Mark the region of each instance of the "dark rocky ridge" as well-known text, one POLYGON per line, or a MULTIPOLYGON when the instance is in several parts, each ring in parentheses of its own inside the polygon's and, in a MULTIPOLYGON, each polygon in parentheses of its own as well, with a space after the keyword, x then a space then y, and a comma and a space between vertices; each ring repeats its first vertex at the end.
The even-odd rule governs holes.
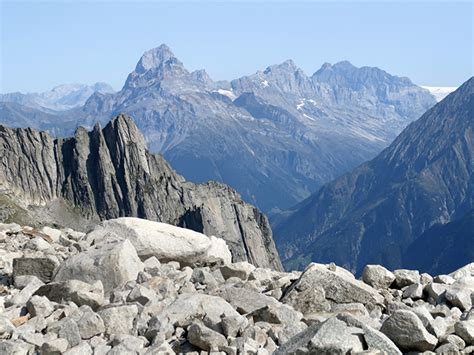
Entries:
POLYGON ((464 216, 446 224, 438 224, 433 226, 416 239, 407 249, 403 257, 403 265, 405 267, 431 273, 439 273, 443 270, 456 269, 459 265, 463 265, 470 261, 474 260, 474 210, 472 210, 464 216), (419 253, 422 249, 425 253, 419 253))
MULTIPOLYGON (((403 266, 403 256, 408 246, 435 224, 444 224, 462 217, 474 208, 474 81, 472 77, 458 89, 405 129, 386 150, 371 161, 360 166, 353 171, 326 185, 318 192, 297 206, 291 214, 273 229, 283 258, 292 266, 301 266, 311 260, 322 262, 335 262, 359 273, 366 264, 381 264, 393 269, 403 266)), ((416 253, 426 253, 422 248, 416 253)), ((443 269, 435 269, 440 272, 448 271, 443 269)), ((431 255, 434 260, 439 256, 431 255)), ((462 248, 462 243, 456 248, 462 248)))
MULTIPOLYGON (((84 229, 96 221, 124 216, 134 216, 182 226, 225 239, 232 252, 234 260, 245 260, 260 266, 281 270, 281 264, 272 238, 272 234, 267 218, 254 207, 243 202, 237 192, 222 184, 211 182, 199 185, 188 182, 174 172, 162 157, 148 152, 142 135, 130 118, 120 115, 108 124, 102 131, 97 124, 90 133, 82 128, 78 129, 74 138, 55 139, 48 134, 31 129, 10 129, 0 125, 0 192, 5 199, 16 204, 28 216, 24 219, 36 219, 39 223, 44 222, 84 229)), ((4 208, 3 220, 9 220, 8 208, 4 208)))

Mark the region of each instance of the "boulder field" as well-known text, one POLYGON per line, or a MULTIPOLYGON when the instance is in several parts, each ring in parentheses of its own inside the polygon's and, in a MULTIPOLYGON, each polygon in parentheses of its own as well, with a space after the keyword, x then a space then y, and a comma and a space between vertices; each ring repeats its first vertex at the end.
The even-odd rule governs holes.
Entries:
POLYGON ((370 354, 435 353, 464 354, 474 353, 474 262, 448 275, 421 274, 415 270, 388 270, 378 265, 366 265, 361 278, 357 280, 352 273, 334 264, 311 264, 302 272, 283 272, 257 267, 245 261, 232 262, 232 256, 224 240, 167 224, 135 218, 119 218, 103 222, 87 234, 68 229, 44 227, 40 230, 16 224, 0 224, 0 354, 59 354, 76 355, 99 354, 290 354, 370 354))

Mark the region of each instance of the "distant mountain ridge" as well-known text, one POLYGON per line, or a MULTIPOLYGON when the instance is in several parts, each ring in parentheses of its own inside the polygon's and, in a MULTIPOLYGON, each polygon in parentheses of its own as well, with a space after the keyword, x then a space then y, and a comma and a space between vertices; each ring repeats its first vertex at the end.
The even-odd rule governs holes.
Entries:
MULTIPOLYGON (((435 225, 449 223, 465 217, 474 207, 474 78, 470 78, 457 90, 427 112, 418 120, 409 125, 395 140, 392 144, 374 159, 326 185, 309 198, 302 202, 280 220, 274 230, 281 257, 287 265, 298 266, 312 260, 319 262, 335 262, 359 273, 366 264, 382 264, 392 269, 405 266, 403 261, 413 263, 413 255, 425 253, 425 249, 418 249, 417 245, 421 246, 431 242, 425 238, 425 244, 416 240, 435 225), (411 253, 412 257, 405 257, 404 253, 411 253)), ((451 243, 449 255, 459 255, 455 263, 471 262, 460 257, 465 254, 462 249, 469 241, 465 236, 459 235, 465 242, 451 243)), ((432 260, 444 260, 435 270, 442 272, 442 265, 455 267, 440 255, 419 255, 420 265, 427 267, 426 257, 432 260)), ((442 241, 444 236, 440 235, 435 241, 442 241)))
POLYGON ((445 98, 449 94, 457 89, 457 87, 440 87, 426 86, 422 86, 422 88, 427 89, 435 98, 438 102, 445 98))
MULTIPOLYGON (((435 104, 434 98, 425 90, 411 83, 409 79, 393 76, 377 68, 357 68, 347 62, 326 65, 309 77, 291 60, 230 82, 212 80, 204 70, 188 71, 167 46, 163 45, 144 53, 119 92, 110 94, 94 93, 83 106, 57 116, 60 129, 53 132, 58 135, 68 136, 80 125, 90 129, 99 121, 103 126, 114 116, 121 113, 129 114, 143 133, 151 151, 161 153, 177 171, 191 181, 200 182, 211 180, 225 182, 240 192, 245 200, 258 206, 265 211, 288 208, 307 197, 325 183, 373 157, 391 142, 403 128, 435 104)), ((10 109, 10 114, 0 118, 4 124, 15 126, 15 115, 23 117, 10 109)), ((49 122, 38 124, 37 129, 51 129, 49 122)))
POLYGON ((0 94, 0 102, 11 102, 33 108, 48 112, 51 111, 62 111, 82 106, 92 94, 96 92, 103 93, 111 93, 115 90, 108 84, 99 82, 91 85, 81 84, 65 84, 54 87, 52 90, 39 93, 29 93, 25 94, 19 92, 0 94))

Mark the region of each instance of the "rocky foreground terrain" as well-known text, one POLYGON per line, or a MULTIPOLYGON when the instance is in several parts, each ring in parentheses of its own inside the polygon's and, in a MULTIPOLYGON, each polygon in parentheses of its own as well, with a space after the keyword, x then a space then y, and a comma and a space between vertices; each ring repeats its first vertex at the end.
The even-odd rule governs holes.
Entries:
POLYGON ((369 265, 364 269, 361 280, 357 280, 351 273, 335 265, 311 264, 302 272, 285 273, 263 268, 257 268, 246 262, 231 263, 231 254, 224 240, 166 224, 135 218, 120 218, 103 222, 87 234, 69 229, 61 230, 45 227, 40 230, 15 224, 0 224, 0 354, 172 354, 176 353, 213 354, 350 354, 447 353, 474 353, 474 262, 448 275, 432 276, 409 270, 396 270, 392 273, 381 266, 369 265))

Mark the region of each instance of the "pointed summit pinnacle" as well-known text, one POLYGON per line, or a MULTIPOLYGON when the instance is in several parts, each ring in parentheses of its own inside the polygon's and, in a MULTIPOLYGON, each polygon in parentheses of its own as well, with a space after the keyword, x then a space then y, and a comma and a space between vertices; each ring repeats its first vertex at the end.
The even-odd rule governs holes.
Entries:
POLYGON ((138 73, 143 73, 151 69, 158 67, 163 63, 167 62, 171 59, 178 61, 178 60, 175 56, 171 50, 166 44, 163 44, 158 47, 149 50, 144 53, 137 64, 135 71, 138 73))

